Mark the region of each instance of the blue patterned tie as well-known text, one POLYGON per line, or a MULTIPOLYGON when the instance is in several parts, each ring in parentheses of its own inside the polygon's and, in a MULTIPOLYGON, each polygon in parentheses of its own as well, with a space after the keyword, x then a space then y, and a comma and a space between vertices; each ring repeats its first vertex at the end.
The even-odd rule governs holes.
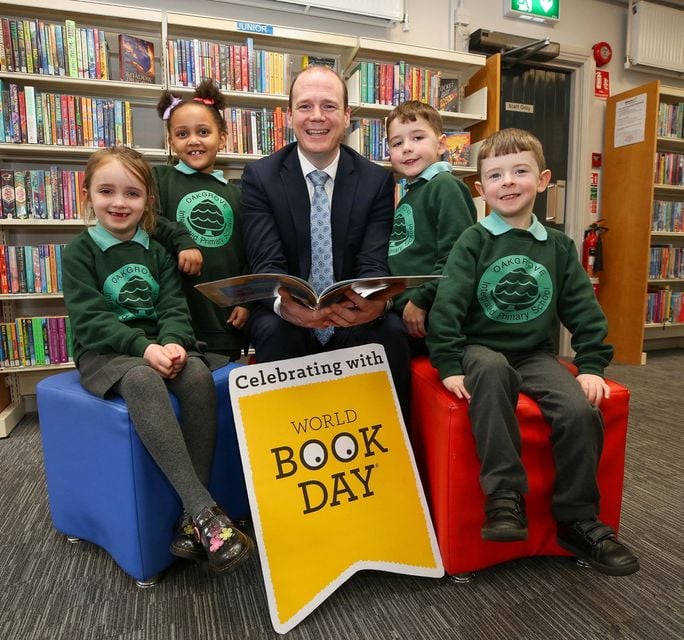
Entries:
MULTIPOLYGON (((316 170, 307 175, 315 187, 311 202, 310 220, 311 234, 311 269, 309 281, 318 294, 334 282, 332 262, 331 217, 329 198, 325 190, 325 184, 329 177, 324 171, 316 170)), ((314 329, 314 333, 321 344, 325 345, 333 335, 334 329, 331 327, 322 329, 314 329)))

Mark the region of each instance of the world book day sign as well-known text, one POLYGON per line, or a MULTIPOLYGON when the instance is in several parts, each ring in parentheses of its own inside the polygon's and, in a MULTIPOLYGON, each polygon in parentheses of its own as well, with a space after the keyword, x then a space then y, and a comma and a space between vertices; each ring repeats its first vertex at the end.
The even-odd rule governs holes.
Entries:
POLYGON ((293 628, 358 570, 371 569, 429 577, 441 577, 444 573, 431 521, 382 345, 374 344, 304 357, 236 368, 230 374, 230 392, 273 627, 281 634, 293 628))

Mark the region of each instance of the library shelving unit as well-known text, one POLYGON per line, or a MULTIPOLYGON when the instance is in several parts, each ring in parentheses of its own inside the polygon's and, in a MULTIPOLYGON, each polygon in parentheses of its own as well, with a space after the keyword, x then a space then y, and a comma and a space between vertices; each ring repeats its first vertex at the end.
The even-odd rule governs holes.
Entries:
MULTIPOLYGON (((412 67, 426 69, 439 73, 441 77, 457 80, 459 87, 465 88, 465 94, 460 101, 460 111, 439 111, 445 131, 464 131, 487 120, 488 114, 487 105, 488 87, 483 85, 473 90, 469 83, 474 76, 485 68, 486 57, 482 55, 390 42, 368 38, 358 38, 354 49, 343 51, 340 63, 347 81, 352 118, 384 119, 395 105, 372 103, 363 101, 362 82, 358 66, 363 62, 396 64, 400 62, 412 67)), ((475 171, 472 161, 468 166, 454 166, 453 173, 462 176, 472 175, 475 171)), ((378 164, 389 167, 389 162, 378 161, 378 164)), ((355 141, 351 146, 356 147, 355 141)))
MULTIPOLYGON (((183 56, 189 51, 204 54, 204 63, 197 62, 197 69, 212 69, 204 46, 229 45, 265 53, 271 71, 274 60, 285 66, 274 78, 266 77, 263 66, 254 69, 267 84, 258 85, 255 77, 249 77, 250 87, 221 86, 231 106, 262 111, 287 110, 290 72, 302 67, 308 61, 334 59, 343 75, 347 78, 361 61, 402 62, 435 70, 450 78, 457 78, 466 94, 459 113, 441 112, 447 130, 461 130, 486 123, 488 116, 487 83, 480 81, 476 90, 468 86, 470 78, 485 69, 486 56, 337 34, 150 9, 83 0, 0 0, 0 16, 28 26, 23 42, 11 40, 13 34, 0 31, 0 88, 7 99, 11 86, 16 94, 31 86, 33 92, 72 96, 74 100, 99 98, 122 102, 130 115, 125 142, 139 149, 151 163, 164 163, 169 153, 163 124, 154 108, 164 88, 188 96, 193 88, 178 77, 173 43, 187 39, 183 56), (7 61, 5 41, 8 37, 13 46, 40 47, 39 27, 49 34, 42 61, 38 53, 32 60, 41 63, 58 59, 59 42, 50 25, 61 25, 65 38, 68 21, 79 30, 84 50, 89 46, 87 31, 99 30, 98 38, 106 37, 106 60, 110 70, 108 79, 92 78, 92 58, 86 62, 84 71, 68 69, 68 59, 61 64, 65 69, 41 70, 36 62, 32 73, 27 58, 25 70, 16 60, 7 61), (121 34, 136 36, 153 43, 155 75, 153 83, 119 81, 119 38, 121 34)), ((57 167, 61 170, 80 170, 98 144, 72 144, 66 144, 64 140, 18 140, 6 136, 0 143, 0 171, 18 172, 57 167)), ((15 218, 0 218, 0 244, 29 245, 40 243, 64 244, 86 226, 83 220, 15 218)), ((32 405, 25 400, 34 394, 36 381, 51 372, 74 364, 0 367, 0 374, 9 388, 10 404, 0 412, 0 437, 5 437, 32 405)), ((61 292, 46 294, 0 294, 3 323, 17 318, 65 314, 61 292)), ((245 165, 271 151, 219 153, 219 166, 231 177, 238 177, 245 165)), ((393 106, 361 103, 350 90, 352 118, 383 118, 393 106)), ((463 175, 474 173, 474 167, 458 167, 453 172, 463 175)), ((227 68, 230 59, 220 61, 213 69, 227 68)))
POLYGON ((673 135, 665 135, 657 128, 661 105, 676 105, 684 102, 684 89, 662 86, 658 80, 611 97, 607 100, 603 171, 604 196, 601 214, 609 231, 603 237, 604 269, 600 279, 599 300, 609 320, 608 341, 615 345, 615 361, 627 364, 645 364, 647 350, 659 348, 684 346, 684 323, 665 318, 660 322, 647 322, 647 296, 649 291, 668 288, 675 292, 684 292, 684 278, 657 279, 652 277, 651 253, 654 246, 684 247, 684 231, 654 231, 653 218, 654 202, 684 203, 684 186, 672 183, 672 178, 656 177, 656 154, 667 153, 684 158, 684 138, 673 135))
POLYGON ((272 131, 279 127, 274 122, 273 112, 279 112, 281 134, 284 127, 284 115, 287 110, 289 83, 293 71, 301 67, 304 55, 333 60, 338 63, 342 52, 354 48, 356 37, 254 23, 222 18, 166 12, 163 23, 166 81, 172 93, 189 96, 197 82, 189 82, 188 74, 193 73, 191 60, 195 65, 195 71, 201 72, 202 63, 206 63, 205 75, 210 75, 220 86, 232 111, 238 111, 237 122, 226 113, 229 131, 228 140, 229 151, 219 154, 217 163, 231 177, 238 177, 246 163, 252 162, 277 149, 289 140, 282 138, 277 146, 268 141, 269 122, 272 131))
MULTIPOLYGON (((163 161, 165 157, 163 127, 154 108, 164 86, 160 60, 155 60, 155 83, 148 84, 119 81, 118 35, 123 34, 135 35, 153 43, 156 52, 162 49, 162 14, 158 11, 125 7, 109 7, 103 4, 68 0, 15 0, 0 2, 0 17, 4 18, 0 52, 0 87, 3 93, 4 122, 16 115, 14 131, 24 130, 15 136, 3 123, 3 135, 0 144, 0 169, 6 175, 28 174, 55 167, 62 171, 81 171, 97 143, 84 140, 85 100, 101 99, 100 104, 118 102, 122 115, 125 103, 131 111, 131 142, 151 160, 163 161), (70 100, 84 108, 78 138, 73 127, 67 140, 64 128, 57 134, 60 121, 56 113, 56 104, 63 100, 70 100), (80 50, 92 53, 84 68, 85 55, 70 69, 66 51, 67 21, 71 22, 80 50), (9 99, 11 90, 18 97, 27 94, 27 86, 35 97, 35 105, 45 96, 38 113, 42 113, 43 121, 9 99), (96 45, 87 39, 104 36, 106 44, 96 65, 96 45), (50 133, 46 131, 49 110, 52 118, 50 133), (34 121, 32 138, 28 138, 31 119, 34 121)), ((20 247, 64 244, 86 227, 83 219, 44 219, 45 212, 33 207, 30 201, 24 215, 8 217, 4 211, 0 223, 0 244, 20 247)), ((0 437, 7 436, 26 411, 33 408, 25 399, 35 394, 35 384, 41 377, 62 369, 73 367, 73 363, 38 365, 18 364, 0 365, 0 382, 9 388, 9 403, 0 411, 0 437)), ((62 293, 53 287, 49 293, 1 293, 0 302, 3 322, 8 323, 23 317, 63 316, 65 312, 62 293)))

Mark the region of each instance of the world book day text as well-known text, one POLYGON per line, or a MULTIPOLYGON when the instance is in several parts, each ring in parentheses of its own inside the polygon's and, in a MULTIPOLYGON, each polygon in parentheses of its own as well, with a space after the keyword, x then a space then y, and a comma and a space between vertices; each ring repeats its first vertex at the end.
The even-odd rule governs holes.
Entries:
MULTIPOLYGON (((277 472, 274 479, 281 480, 294 476, 302 467, 311 471, 323 469, 333 459, 341 463, 350 463, 360 456, 364 458, 372 458, 379 454, 385 454, 390 450, 382 444, 377 437, 383 425, 377 424, 369 427, 359 428, 357 436, 348 431, 337 433, 332 439, 328 446, 319 439, 310 439, 301 444, 295 458, 295 451, 292 447, 284 446, 270 449, 274 456, 277 472)), ((329 477, 330 483, 319 480, 308 480, 298 483, 297 487, 301 490, 304 505, 303 514, 306 515, 318 511, 327 505, 331 507, 339 506, 343 499, 350 502, 375 495, 370 485, 373 472, 377 467, 377 463, 373 463, 333 473, 329 477)))

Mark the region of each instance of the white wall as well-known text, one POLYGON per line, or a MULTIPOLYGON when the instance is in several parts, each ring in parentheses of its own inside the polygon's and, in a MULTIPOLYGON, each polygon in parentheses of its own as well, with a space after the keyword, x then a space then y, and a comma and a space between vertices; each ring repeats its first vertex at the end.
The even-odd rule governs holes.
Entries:
MULTIPOLYGON (((236 0, 235 4, 218 0, 148 0, 115 0, 115 4, 124 4, 157 8, 324 31, 353 34, 448 49, 452 22, 450 17, 458 4, 457 0, 406 0, 409 30, 404 32, 402 25, 376 26, 313 16, 292 5, 258 0, 236 0), (295 13, 271 9, 258 8, 259 4, 275 7, 279 6, 292 9, 295 13)), ((536 39, 548 37, 561 44, 561 49, 589 54, 593 45, 600 41, 607 41, 613 48, 613 60, 604 68, 610 72, 611 92, 617 93, 659 77, 622 68, 625 55, 627 4, 616 0, 563 0, 561 7, 561 21, 554 26, 539 25, 503 16, 503 0, 463 0, 463 6, 471 13, 471 30, 482 28, 516 34, 536 39)), ((603 105, 597 100, 591 109, 592 125, 601 124, 603 116, 603 105)), ((665 84, 684 87, 684 80, 661 77, 665 84)), ((601 125, 595 128, 599 147, 601 125)))
MULTIPOLYGON (((668 85, 684 88, 684 80, 623 69, 626 42, 627 0, 563 0, 561 7, 561 21, 554 26, 545 26, 503 16, 503 0, 463 0, 462 4, 471 14, 471 31, 480 28, 516 34, 535 39, 546 37, 560 43, 562 51, 590 56, 593 44, 606 40, 613 49, 613 60, 603 68, 610 72, 611 92, 614 94, 658 78, 668 85)), ((458 0, 405 0, 409 31, 404 31, 403 25, 375 26, 336 19, 318 17, 303 12, 300 7, 261 0, 236 0, 232 3, 218 0, 147 0, 146 7, 324 31, 353 34, 439 48, 448 48, 451 38, 453 12, 458 4, 458 0), (271 8, 277 6, 288 8, 295 12, 288 12, 271 8)), ((602 152, 605 103, 591 95, 589 104, 583 105, 588 115, 585 156, 592 152, 602 152)), ((142 5, 141 0, 114 0, 114 4, 142 5)), ((588 212, 576 224, 581 230, 590 219, 588 212)), ((584 186, 588 195, 589 183, 584 186)), ((580 160, 588 163, 589 157, 580 160)))
MULTIPOLYGON (((457 0, 406 0, 409 30, 405 32, 402 25, 376 26, 314 16, 293 5, 259 0, 236 0, 232 3, 221 0, 127 0, 115 0, 113 4, 123 4, 163 9, 325 31, 353 34, 441 48, 449 47, 451 24, 450 15, 458 4, 457 0), (260 8, 259 5, 288 8, 294 12, 260 8)), ((658 77, 624 68, 627 5, 625 0, 563 0, 561 8, 561 21, 554 26, 540 25, 503 16, 503 0, 462 0, 464 7, 471 13, 471 30, 481 28, 515 34, 536 39, 547 36, 560 43, 563 49, 582 50, 589 54, 595 42, 608 41, 613 49, 613 59, 605 68, 610 71, 612 88, 616 93, 658 77)), ((684 79, 662 78, 669 85, 684 87, 684 79)))

